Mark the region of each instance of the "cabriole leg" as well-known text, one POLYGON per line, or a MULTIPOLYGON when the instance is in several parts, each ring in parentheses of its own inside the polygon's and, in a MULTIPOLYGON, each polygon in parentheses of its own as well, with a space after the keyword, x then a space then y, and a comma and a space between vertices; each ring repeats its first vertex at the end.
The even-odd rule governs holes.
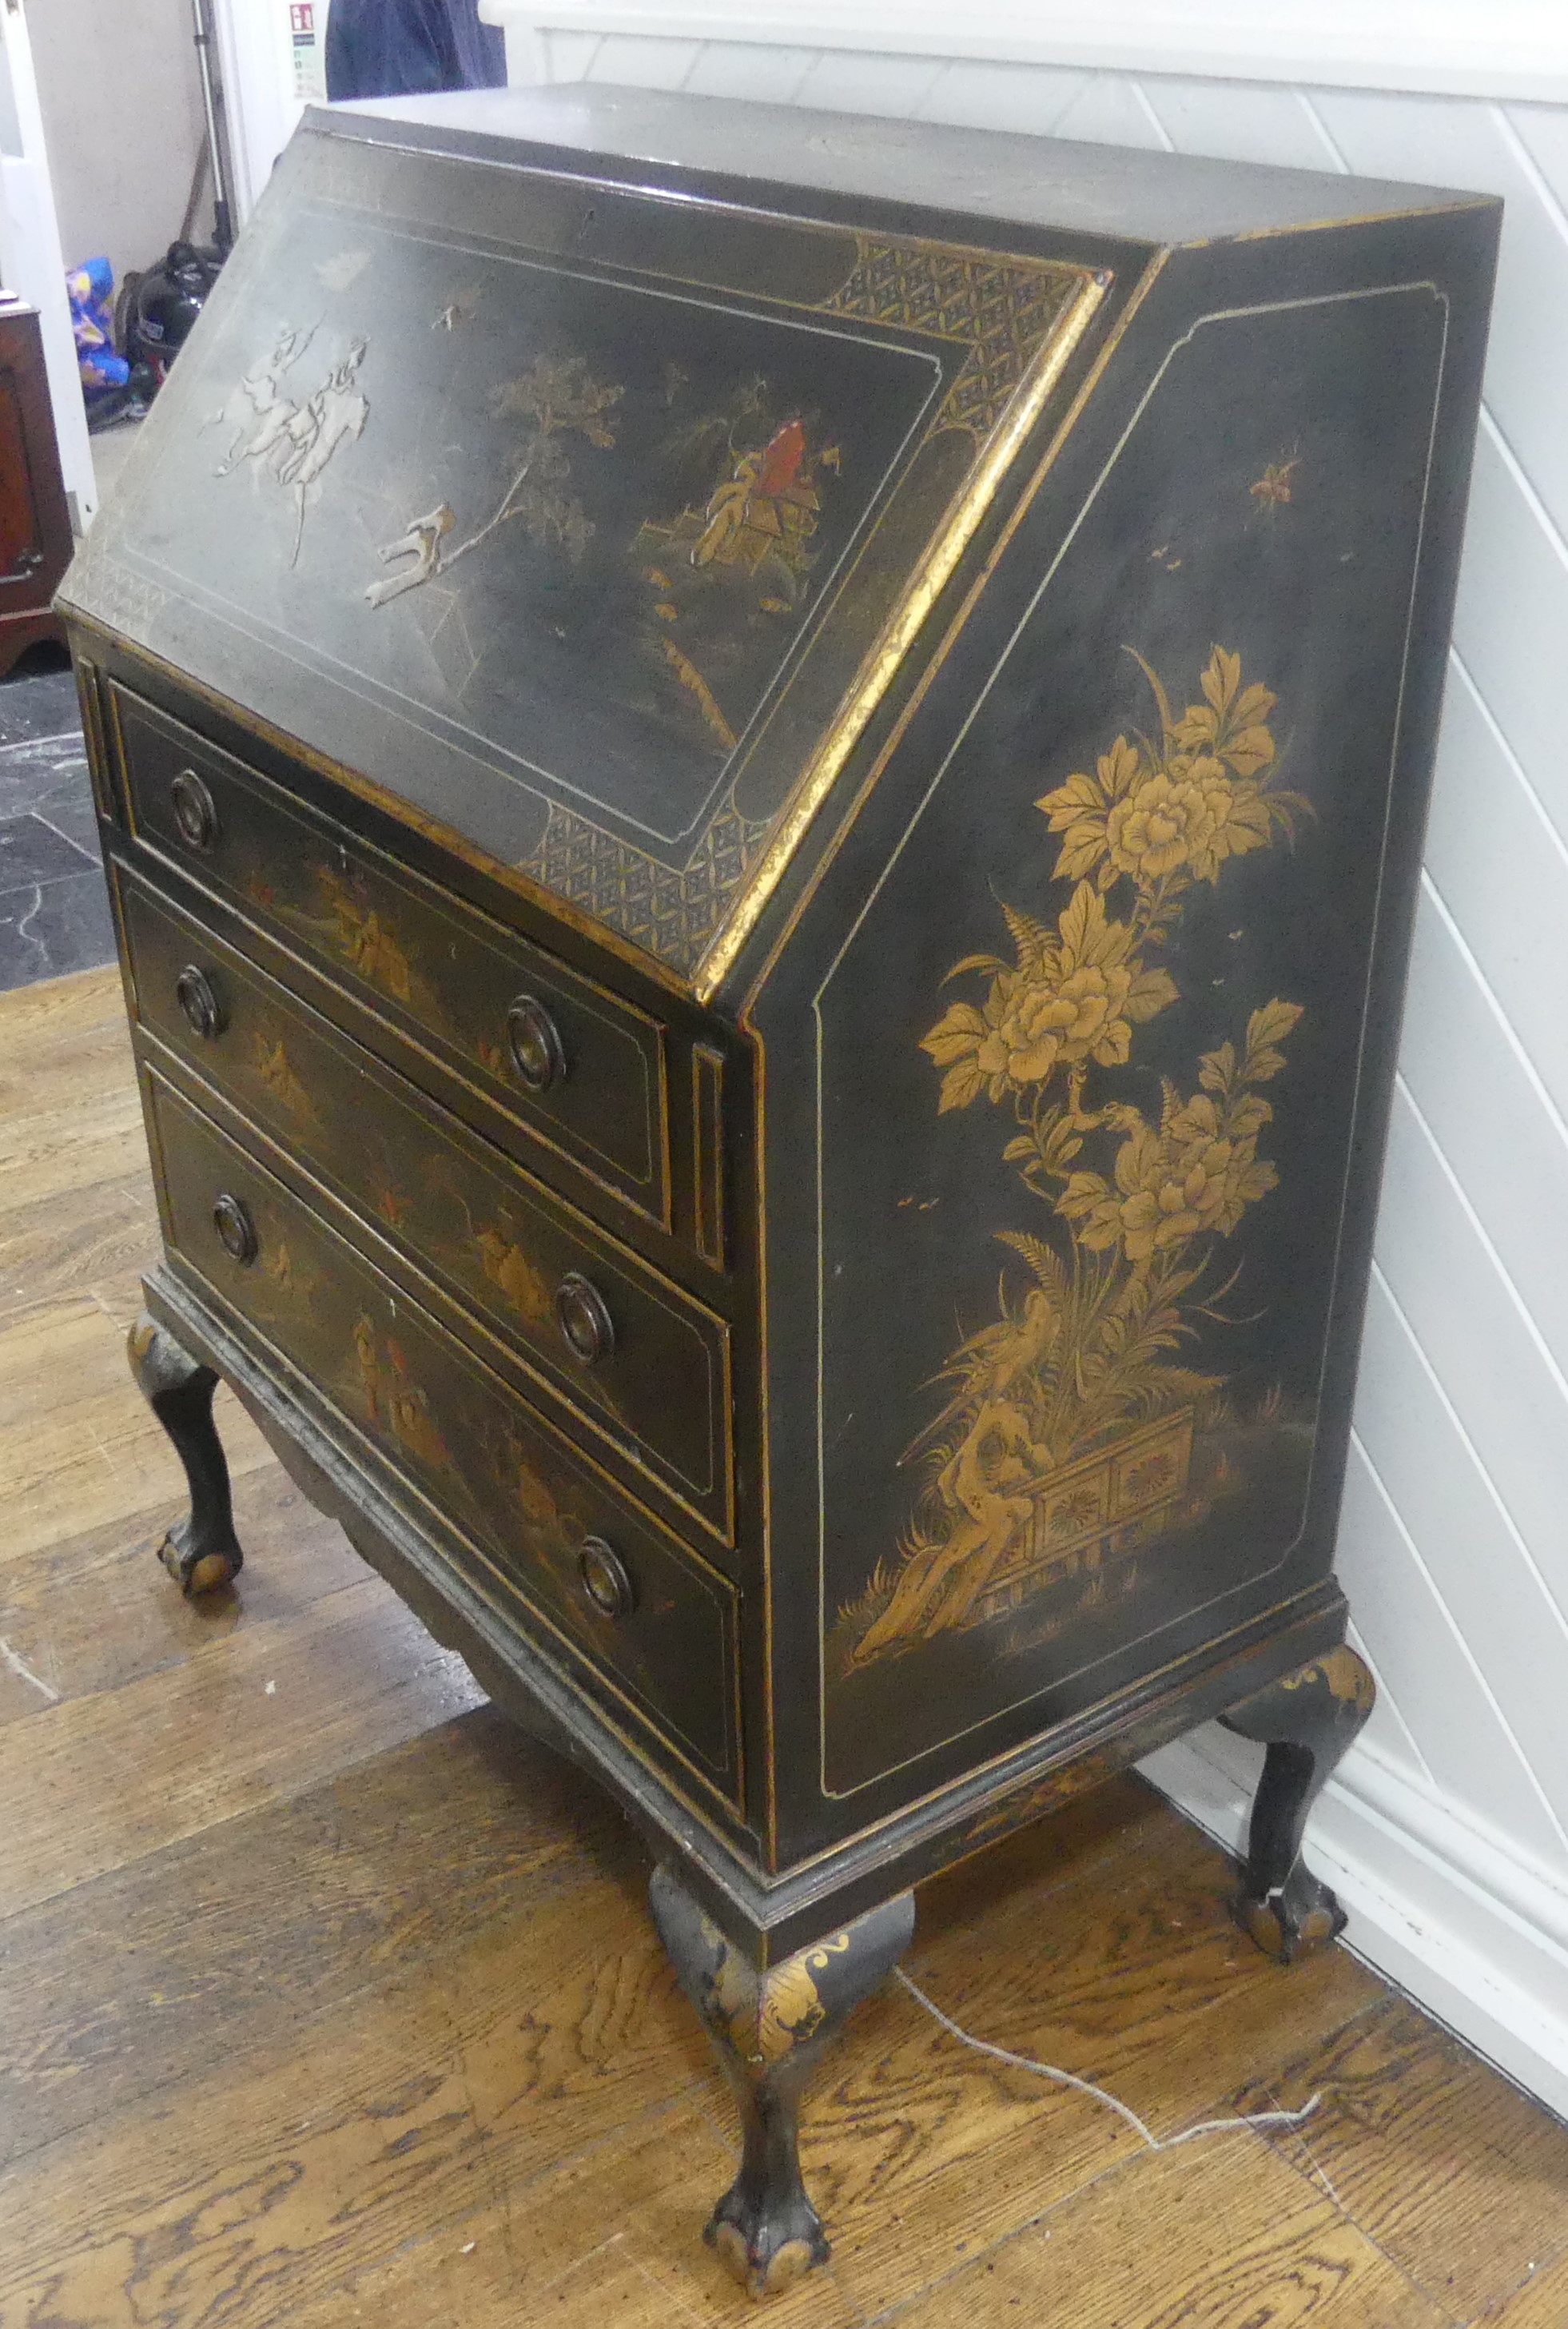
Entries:
POLYGON ((1312 1803, 1371 1713, 1375 1693, 1369 1669, 1354 1651, 1343 1645, 1298 1669, 1229 1711, 1222 1720, 1233 1732, 1266 1744, 1266 1760, 1252 1813, 1248 1854, 1242 1891, 1232 1906, 1237 1922, 1266 1954, 1285 1964, 1327 1942, 1342 1929, 1346 1919, 1333 1892, 1311 1873, 1301 1856, 1302 1834, 1312 1803))
POLYGON ((913 1931, 914 1897, 907 1892, 764 1973, 759 1973, 732 1947, 665 1867, 656 1869, 650 1888, 653 1915, 684 1990, 704 2022, 740 2103, 743 2134, 742 2164, 733 2184, 716 2204, 704 2235, 754 2297, 772 2294, 828 2256, 828 2243, 801 2180, 798 2153, 798 2107, 808 2077, 855 2005, 876 1988, 907 1946, 913 1931))
POLYGON ((144 1312, 128 1336, 128 1354, 134 1379, 172 1441, 185 1472, 191 1495, 190 1513, 169 1530, 157 1550, 160 1560, 187 1596, 208 1591, 231 1580, 242 1566, 242 1554, 234 1535, 228 1467, 211 1412, 218 1379, 213 1371, 192 1358, 165 1328, 144 1312))

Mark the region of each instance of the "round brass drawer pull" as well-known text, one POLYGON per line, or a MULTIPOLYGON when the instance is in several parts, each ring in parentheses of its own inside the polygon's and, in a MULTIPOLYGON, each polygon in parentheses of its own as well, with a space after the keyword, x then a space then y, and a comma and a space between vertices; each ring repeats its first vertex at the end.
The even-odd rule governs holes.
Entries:
POLYGON ((194 1032, 210 1041, 222 1032, 227 1023, 227 1015, 206 973, 197 966, 189 965, 181 971, 175 982, 175 995, 183 1013, 194 1032))
POLYGON ((530 1091, 540 1095, 565 1079, 569 1067, 560 1032, 550 1013, 536 997, 525 994, 515 998, 506 1015, 507 1049, 519 1078, 530 1091))
POLYGON ((554 1301, 556 1317, 561 1331, 574 1356, 584 1365, 591 1365, 612 1353, 616 1343, 613 1321, 600 1294, 586 1278, 575 1271, 563 1278, 557 1287, 554 1301))
POLYGON ((170 796, 175 824, 182 840, 193 850, 203 853, 211 850, 219 835, 219 821, 216 807, 208 787, 194 770, 187 768, 177 773, 171 782, 170 796))
POLYGON ((236 1263, 245 1266, 254 1262, 259 1250, 259 1240, 251 1216, 243 1201, 229 1193, 222 1193, 213 1206, 213 1220, 217 1235, 225 1250, 236 1263))
POLYGON ((602 1538, 590 1537, 583 1542, 578 1555, 579 1577, 584 1594, 598 1614, 612 1619, 625 1617, 635 1608, 637 1597, 634 1580, 620 1558, 602 1538))

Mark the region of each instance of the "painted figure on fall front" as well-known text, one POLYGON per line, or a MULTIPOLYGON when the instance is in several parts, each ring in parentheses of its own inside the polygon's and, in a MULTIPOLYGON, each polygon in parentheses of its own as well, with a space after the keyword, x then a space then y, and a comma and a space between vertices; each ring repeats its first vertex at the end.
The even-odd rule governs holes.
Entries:
POLYGON ((820 520, 822 474, 839 470, 842 457, 836 443, 814 443, 806 417, 796 411, 779 415, 764 379, 741 382, 724 405, 686 422, 671 440, 670 455, 693 467, 713 462, 719 473, 705 499, 693 499, 672 522, 646 520, 633 542, 632 558, 651 595, 647 641, 650 661, 676 684, 722 750, 733 749, 740 728, 727 681, 738 643, 757 624, 768 626, 796 615, 806 597, 820 520))

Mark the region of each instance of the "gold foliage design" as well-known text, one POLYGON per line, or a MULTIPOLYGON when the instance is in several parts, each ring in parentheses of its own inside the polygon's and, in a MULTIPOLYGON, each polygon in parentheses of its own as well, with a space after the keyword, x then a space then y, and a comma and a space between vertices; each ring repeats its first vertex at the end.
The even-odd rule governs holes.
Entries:
POLYGON ((1119 734, 1090 772, 1073 772, 1035 804, 1059 841, 1053 878, 1072 887, 1053 921, 1004 903, 1013 955, 969 954, 947 976, 985 981, 978 1000, 954 1000, 921 1042, 940 1074, 940 1113, 986 1103, 1010 1108, 1015 1127, 1002 1153, 1048 1213, 1036 1229, 997 1232, 1028 1273, 1021 1298, 1002 1286, 999 1317, 962 1342, 944 1372, 953 1395, 912 1449, 928 1473, 899 1570, 880 1574, 859 1610, 855 1663, 981 1620, 1046 1585, 1148 1540, 1169 1523, 1187 1479, 1195 1416, 1224 1381, 1177 1361, 1203 1321, 1223 1324, 1224 1285, 1211 1283, 1218 1249, 1279 1179, 1258 1144, 1274 1113, 1262 1090, 1281 1072, 1300 1006, 1275 997, 1253 1008, 1240 1036, 1200 1055, 1192 1089, 1163 1077, 1157 1114, 1120 1095, 1139 1032, 1179 998, 1166 955, 1194 888, 1218 885, 1232 861, 1291 835, 1308 804, 1279 786, 1272 693, 1243 679, 1238 655, 1216 646, 1201 677, 1200 700, 1176 714, 1159 678, 1137 653, 1158 716, 1154 736, 1119 734))
POLYGON ((354 1327, 354 1356, 351 1377, 362 1410, 373 1429, 423 1466, 437 1471, 449 1470, 451 1459, 425 1389, 415 1380, 411 1364, 396 1337, 381 1331, 369 1314, 361 1314, 354 1327))
POLYGON ((1375 1700, 1375 1688, 1369 1671, 1358 1655, 1343 1644, 1280 1680, 1280 1688, 1287 1692, 1324 1684, 1333 1698, 1365 1716, 1370 1713, 1375 1700))
POLYGON ((826 1969, 832 1957, 847 1951, 851 1944, 849 1933, 842 1933, 822 1944, 786 1960, 767 1976, 762 1985, 757 2019, 757 2047, 766 2061, 780 2060, 816 2033, 827 2018, 827 2009, 821 1999, 815 1975, 826 1969))
POLYGON ((377 550, 381 561, 397 570, 365 588, 366 603, 379 608, 451 570, 508 524, 519 524, 532 542, 559 548, 573 563, 580 561, 594 529, 576 495, 571 492, 571 461, 558 440, 566 432, 576 432, 593 447, 608 450, 616 443, 610 413, 624 393, 623 386, 596 381, 580 355, 540 356, 528 370, 495 388, 489 401, 493 414, 515 425, 519 439, 509 476, 489 514, 459 541, 452 542, 458 514, 448 501, 410 520, 403 533, 377 550))
POLYGON ((783 1961, 762 1975, 753 1970, 704 1915, 700 1928, 716 1959, 711 1980, 713 2017, 741 2060, 755 2064, 775 2065, 817 2034, 827 2018, 828 2009, 822 2000, 816 1976, 852 1947, 852 1936, 845 1930, 783 1961))
POLYGON ((314 868, 318 887, 332 920, 334 943, 345 961, 362 977, 404 1004, 412 1001, 413 983, 410 960, 393 930, 362 896, 354 882, 324 862, 314 868))
POLYGON ((475 1232, 474 1240, 486 1275, 497 1287, 515 1310, 532 1325, 541 1326, 553 1318, 553 1294, 548 1282, 520 1245, 493 1224, 486 1224, 475 1232))

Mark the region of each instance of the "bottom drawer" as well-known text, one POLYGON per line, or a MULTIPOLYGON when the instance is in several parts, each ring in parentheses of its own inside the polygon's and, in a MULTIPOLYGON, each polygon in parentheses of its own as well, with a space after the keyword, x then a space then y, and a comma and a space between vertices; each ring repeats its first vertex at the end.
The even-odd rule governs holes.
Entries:
POLYGON ((630 1508, 512 1391, 148 1066, 142 1072, 160 1164, 165 1232, 172 1253, 227 1307, 250 1322, 312 1383, 333 1410, 421 1491, 462 1537, 511 1609, 521 1604, 547 1649, 562 1645, 730 1801, 740 1803, 734 1588, 675 1539, 630 1508))

